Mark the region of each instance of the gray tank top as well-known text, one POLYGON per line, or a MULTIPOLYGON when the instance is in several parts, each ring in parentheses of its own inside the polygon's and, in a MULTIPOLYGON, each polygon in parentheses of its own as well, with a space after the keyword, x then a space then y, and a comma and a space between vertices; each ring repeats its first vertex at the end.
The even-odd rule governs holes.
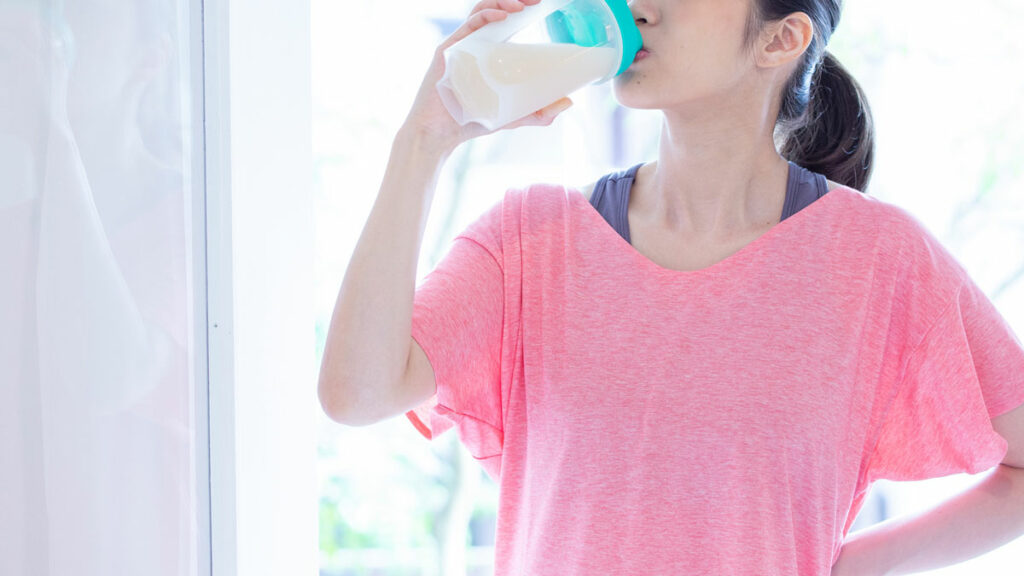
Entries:
MULTIPOLYGON (((630 191, 637 171, 645 163, 640 163, 626 170, 607 174, 598 181, 590 197, 590 202, 603 217, 627 242, 631 244, 627 214, 630 191)), ((823 196, 829 191, 826 176, 808 170, 790 161, 786 195, 780 221, 784 220, 823 196)))

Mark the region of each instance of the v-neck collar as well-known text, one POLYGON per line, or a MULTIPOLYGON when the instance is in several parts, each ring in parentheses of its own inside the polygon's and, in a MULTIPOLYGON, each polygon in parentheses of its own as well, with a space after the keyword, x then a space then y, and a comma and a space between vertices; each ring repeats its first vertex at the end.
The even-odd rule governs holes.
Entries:
MULTIPOLYGON (((760 235, 730 255, 709 266, 693 270, 680 270, 663 267, 638 251, 628 239, 628 218, 626 218, 626 237, 613 227, 580 191, 571 196, 572 200, 586 205, 581 208, 591 215, 592 226, 608 239, 608 243, 627 253, 639 266, 662 276, 682 278, 692 278, 721 273, 749 259, 770 245, 777 237, 786 233, 790 228, 800 226, 803 221, 815 217, 817 213, 825 210, 830 202, 829 197, 839 196, 837 189, 827 193, 802 209, 782 219, 760 235)), ((790 162, 790 174, 785 205, 796 201, 795 170, 800 168, 790 162)), ((633 178, 642 163, 629 169, 624 177, 633 178)), ((620 195, 627 207, 629 193, 620 195)))

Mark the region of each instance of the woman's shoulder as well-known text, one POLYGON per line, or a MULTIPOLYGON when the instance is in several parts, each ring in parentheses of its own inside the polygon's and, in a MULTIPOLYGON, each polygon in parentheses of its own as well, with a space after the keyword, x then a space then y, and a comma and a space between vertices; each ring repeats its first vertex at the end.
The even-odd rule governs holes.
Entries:
POLYGON ((930 231, 920 218, 907 208, 894 201, 873 196, 840 184, 837 189, 845 190, 854 203, 861 216, 873 218, 878 222, 880 231, 892 233, 899 238, 919 238, 932 236, 930 231))
POLYGON ((842 197, 843 201, 838 204, 842 217, 847 220, 863 224, 870 223, 877 234, 888 236, 888 241, 902 237, 919 235, 923 228, 922 223, 908 210, 892 201, 877 197, 845 185, 829 181, 829 195, 842 197))
POLYGON ((567 207, 571 203, 573 195, 582 194, 588 201, 596 182, 585 186, 572 186, 554 182, 538 181, 525 186, 509 189, 506 194, 506 202, 510 201, 521 205, 523 210, 551 208, 555 205, 567 207))
POLYGON ((920 217, 910 209, 893 201, 881 199, 865 194, 858 193, 856 197, 861 199, 863 213, 875 220, 881 243, 885 251, 891 254, 896 268, 911 276, 924 276, 934 283, 940 276, 955 284, 966 275, 966 270, 949 247, 942 242, 936 232, 920 217))
POLYGON ((493 209, 502 213, 506 225, 512 233, 520 233, 513 227, 521 227, 530 222, 564 218, 578 202, 573 196, 581 193, 582 189, 552 182, 539 181, 524 185, 507 188, 503 197, 493 209))

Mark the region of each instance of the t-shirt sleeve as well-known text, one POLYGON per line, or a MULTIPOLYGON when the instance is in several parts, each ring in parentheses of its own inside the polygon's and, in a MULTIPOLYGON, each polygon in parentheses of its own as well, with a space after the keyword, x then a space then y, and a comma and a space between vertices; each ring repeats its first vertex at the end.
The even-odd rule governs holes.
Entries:
POLYGON ((498 202, 454 238, 447 253, 416 289, 412 317, 412 337, 426 353, 435 374, 436 392, 428 401, 405 414, 421 434, 430 441, 454 426, 462 443, 492 477, 497 478, 503 442, 503 359, 514 336, 508 323, 505 288, 507 280, 503 263, 504 252, 502 238, 502 202, 498 202))
MULTIPOLYGON (((886 479, 897 481, 923 480, 959 473, 973 474, 992 468, 1004 458, 1008 447, 1006 440, 993 429, 990 420, 1024 403, 1024 349, 1019 338, 986 295, 955 261, 951 266, 952 273, 959 273, 960 285, 909 352, 893 399, 887 410, 869 466, 869 480, 886 479)), ((951 257, 939 247, 942 256, 952 263, 951 257)), ((918 290, 927 291, 928 286, 917 286, 918 290)))

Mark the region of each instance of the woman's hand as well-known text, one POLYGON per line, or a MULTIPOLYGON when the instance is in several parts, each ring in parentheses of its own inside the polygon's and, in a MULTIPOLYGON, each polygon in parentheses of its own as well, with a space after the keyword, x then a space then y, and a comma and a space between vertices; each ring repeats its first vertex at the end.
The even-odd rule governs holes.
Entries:
POLYGON ((508 12, 517 12, 538 3, 542 0, 482 0, 473 9, 464 24, 439 45, 435 51, 434 58, 417 95, 403 127, 426 136, 437 145, 451 149, 470 139, 503 130, 524 126, 546 126, 551 124, 558 115, 572 104, 571 98, 563 98, 540 110, 495 130, 490 130, 475 122, 460 126, 444 106, 436 87, 445 72, 444 50, 490 22, 506 18, 508 12))

